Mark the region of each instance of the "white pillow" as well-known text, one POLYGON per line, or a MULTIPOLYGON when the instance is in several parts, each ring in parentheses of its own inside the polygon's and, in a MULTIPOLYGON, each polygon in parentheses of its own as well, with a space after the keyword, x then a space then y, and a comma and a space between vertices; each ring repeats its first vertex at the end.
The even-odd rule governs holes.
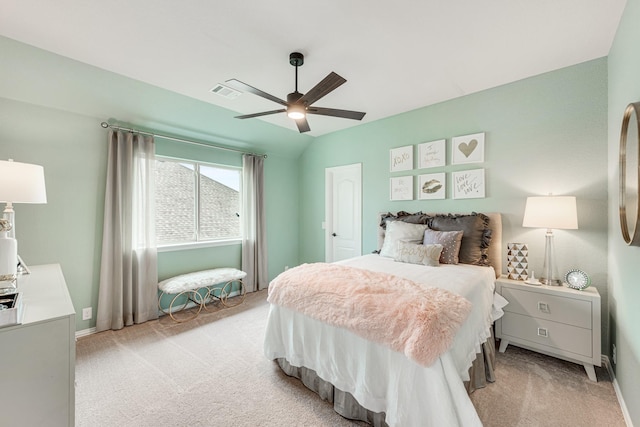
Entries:
POLYGON ((438 266, 440 257, 443 247, 441 244, 435 244, 427 245, 408 243, 400 240, 397 244, 397 248, 396 257, 393 259, 396 261, 415 264, 420 264, 428 266, 438 266))
POLYGON ((411 243, 422 243, 425 230, 429 227, 425 224, 416 224, 399 221, 388 221, 387 224, 384 242, 380 251, 380 256, 395 258, 397 247, 397 241, 403 241, 411 243))

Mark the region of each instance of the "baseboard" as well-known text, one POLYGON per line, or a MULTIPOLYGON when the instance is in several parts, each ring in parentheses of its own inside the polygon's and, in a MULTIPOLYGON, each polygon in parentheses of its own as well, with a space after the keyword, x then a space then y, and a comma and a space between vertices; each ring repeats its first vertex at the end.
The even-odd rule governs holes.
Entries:
MULTIPOLYGON (((96 333, 96 327, 91 327, 93 328, 83 329, 85 330, 76 331, 75 336, 76 339, 90 335, 96 333)), ((194 307, 197 305, 193 302, 189 302, 185 308, 185 309, 189 309, 194 307)), ((239 295, 239 291, 234 291, 229 294, 229 297, 234 297, 238 295, 239 295)), ((158 315, 159 313, 159 317, 161 317, 167 315, 167 313, 161 310, 159 310, 158 315)))
POLYGON ((633 424, 625 402, 620 389, 609 359, 606 355, 601 355, 602 363, 607 370, 611 378, 615 393, 622 411, 625 422, 628 427, 633 427, 633 424))
POLYGON ((83 329, 85 330, 76 331, 75 336, 76 339, 96 333, 96 327, 91 327, 93 328, 83 329))

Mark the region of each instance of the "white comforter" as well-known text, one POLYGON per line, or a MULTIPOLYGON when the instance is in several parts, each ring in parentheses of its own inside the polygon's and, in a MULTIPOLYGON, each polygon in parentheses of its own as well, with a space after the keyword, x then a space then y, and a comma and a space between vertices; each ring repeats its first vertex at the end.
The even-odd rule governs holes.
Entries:
POLYGON ((442 287, 465 297, 474 305, 471 314, 456 336, 452 348, 438 359, 431 367, 422 367, 405 356, 382 345, 364 339, 346 330, 330 326, 283 307, 271 305, 264 344, 265 355, 270 359, 284 358, 293 366, 304 366, 314 370, 322 378, 341 390, 351 393, 360 404, 369 410, 386 413, 385 421, 391 426, 482 426, 462 382, 468 379, 468 369, 484 341, 488 338, 495 311, 500 311, 499 304, 494 311, 494 271, 490 268, 466 265, 443 265, 431 267, 395 262, 391 259, 372 254, 343 261, 341 264, 394 274, 426 285, 442 287))

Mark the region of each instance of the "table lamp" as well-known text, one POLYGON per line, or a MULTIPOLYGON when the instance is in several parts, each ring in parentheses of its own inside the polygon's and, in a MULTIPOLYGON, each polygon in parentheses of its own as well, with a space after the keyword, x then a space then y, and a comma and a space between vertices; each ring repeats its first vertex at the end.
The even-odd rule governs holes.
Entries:
MULTIPOLYGON (((3 219, 9 222, 9 230, 2 233, 1 238, 15 239, 16 233, 15 213, 13 209, 13 203, 46 203, 46 192, 43 167, 38 165, 16 162, 11 160, 5 161, 0 160, 0 202, 5 202, 6 206, 3 212, 3 219)), ((14 262, 17 267, 19 257, 10 250, 2 250, 0 253, 0 265, 11 266, 14 262)), ((13 273, 0 271, 0 276, 12 275, 13 273)), ((6 247, 11 247, 11 245, 3 245, 6 247)))
POLYGON ((553 235, 553 229, 578 229, 576 198, 572 196, 542 196, 538 197, 527 197, 522 227, 546 228, 547 230, 545 237, 545 253, 543 269, 539 279, 542 284, 558 286, 562 284, 562 279, 559 274, 555 262, 553 235))

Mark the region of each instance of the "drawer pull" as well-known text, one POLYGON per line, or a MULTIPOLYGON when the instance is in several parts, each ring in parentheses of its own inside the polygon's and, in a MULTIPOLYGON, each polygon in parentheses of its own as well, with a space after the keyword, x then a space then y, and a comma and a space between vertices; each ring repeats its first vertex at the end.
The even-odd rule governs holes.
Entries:
POLYGON ((538 310, 541 312, 546 313, 550 313, 550 309, 548 304, 545 302, 538 301, 538 310))
POLYGON ((548 338, 548 330, 545 328, 537 328, 537 335, 543 337, 548 338))

